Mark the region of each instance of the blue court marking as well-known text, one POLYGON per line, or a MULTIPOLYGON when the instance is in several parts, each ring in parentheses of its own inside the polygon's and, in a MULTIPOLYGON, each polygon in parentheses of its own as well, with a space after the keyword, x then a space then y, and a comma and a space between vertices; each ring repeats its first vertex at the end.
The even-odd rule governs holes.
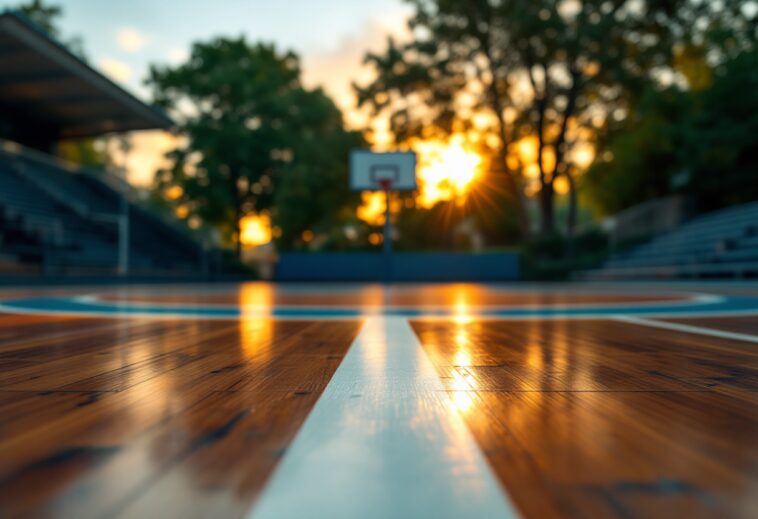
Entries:
MULTIPOLYGON (((0 312, 33 314, 114 317, 163 317, 228 319, 266 317, 289 319, 354 319, 374 315, 413 318, 461 316, 461 311, 453 307, 374 307, 362 309, 358 307, 275 306, 267 307, 242 307, 214 305, 195 306, 130 302, 113 302, 77 297, 44 297, 5 300, 0 302, 0 312)), ((586 318, 625 315, 657 317, 691 315, 740 315, 758 313, 758 297, 730 296, 719 296, 706 300, 694 300, 665 303, 658 302, 629 304, 565 306, 513 307, 467 307, 464 316, 488 319, 531 318, 586 318)))

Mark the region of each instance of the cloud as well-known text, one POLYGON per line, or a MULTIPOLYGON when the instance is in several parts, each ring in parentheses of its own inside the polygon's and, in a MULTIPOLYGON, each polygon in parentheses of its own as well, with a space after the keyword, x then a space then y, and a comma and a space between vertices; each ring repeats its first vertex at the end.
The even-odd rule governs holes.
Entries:
POLYGON ((129 53, 137 52, 145 46, 147 39, 139 30, 132 28, 122 28, 117 31, 116 35, 117 43, 121 49, 129 53))
POLYGON ((186 49, 182 48, 173 48, 168 51, 167 56, 169 63, 176 65, 185 62, 189 57, 189 53, 186 49))
MULTIPOLYGON (((391 36, 397 41, 407 41, 410 35, 406 25, 407 11, 368 20, 358 26, 355 35, 345 38, 333 49, 319 52, 303 53, 303 80, 305 85, 312 88, 322 86, 342 110, 349 125, 356 128, 365 125, 366 117, 355 108, 355 96, 351 86, 352 82, 365 83, 371 79, 371 70, 362 64, 366 52, 380 52, 385 49, 387 38, 391 36)), ((132 133, 132 149, 127 159, 129 178, 133 184, 145 187, 151 184, 156 169, 167 166, 165 154, 182 142, 182 138, 158 130, 132 133)), ((124 63, 107 58, 98 62, 103 71, 115 79, 126 81, 133 75, 130 67, 124 63)), ((165 55, 171 64, 181 63, 189 57, 188 50, 177 47, 167 50, 165 55)), ((113 152, 116 164, 122 164, 123 158, 116 148, 113 152)))
POLYGON ((101 71, 114 80, 118 82, 128 82, 133 75, 133 70, 129 65, 121 61, 111 58, 106 58, 98 59, 97 64, 101 71))
MULTIPOLYGON (((168 167, 171 162, 166 158, 166 154, 185 142, 183 138, 160 130, 135 131, 130 134, 131 149, 126 159, 126 165, 129 180, 133 185, 141 187, 149 187, 152 183, 155 173, 158 169, 168 167)), ((108 149, 115 164, 119 166, 124 165, 124 155, 117 140, 108 141, 108 149)))
POLYGON ((351 84, 355 82, 362 84, 367 83, 372 77, 372 70, 362 64, 366 52, 382 52, 386 47, 388 38, 391 37, 397 41, 406 41, 410 39, 410 33, 407 24, 407 11, 400 11, 390 15, 365 21, 358 34, 344 38, 334 50, 312 54, 305 54, 303 61, 303 82, 308 87, 322 86, 343 111, 350 126, 359 127, 365 124, 365 117, 355 108, 356 100, 351 84))

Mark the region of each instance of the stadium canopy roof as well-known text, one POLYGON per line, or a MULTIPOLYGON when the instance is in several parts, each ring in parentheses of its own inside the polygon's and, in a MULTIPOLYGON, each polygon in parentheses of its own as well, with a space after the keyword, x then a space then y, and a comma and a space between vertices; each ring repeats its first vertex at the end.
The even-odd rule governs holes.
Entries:
POLYGON ((149 129, 167 129, 174 125, 171 119, 160 110, 146 104, 97 71, 22 16, 12 12, 0 13, 0 111, 7 125, 9 119, 17 131, 21 125, 24 134, 43 133, 43 139, 60 139, 99 136, 107 133, 149 129))

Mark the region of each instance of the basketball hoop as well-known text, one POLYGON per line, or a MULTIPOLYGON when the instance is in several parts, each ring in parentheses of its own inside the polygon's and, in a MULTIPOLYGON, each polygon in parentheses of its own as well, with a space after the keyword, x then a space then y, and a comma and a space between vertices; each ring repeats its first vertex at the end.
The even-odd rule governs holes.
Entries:
POLYGON ((352 150, 350 156, 350 188, 354 191, 386 191, 390 189, 394 191, 403 191, 407 192, 416 190, 416 158, 414 152, 392 152, 376 153, 365 150, 352 150))
POLYGON ((416 191, 416 155, 411 152, 394 152, 376 153, 365 150, 352 150, 350 156, 350 188, 355 191, 384 191, 385 209, 383 251, 385 267, 385 281, 390 281, 392 277, 392 234, 391 211, 391 191, 406 192, 416 191))
POLYGON ((381 178, 381 179, 377 179, 377 184, 385 191, 390 191, 393 183, 391 178, 381 178))

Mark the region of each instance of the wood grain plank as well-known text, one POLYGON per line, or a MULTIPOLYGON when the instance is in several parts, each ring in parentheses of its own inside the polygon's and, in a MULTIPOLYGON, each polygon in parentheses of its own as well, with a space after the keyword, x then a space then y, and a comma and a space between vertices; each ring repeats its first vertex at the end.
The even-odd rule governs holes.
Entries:
POLYGON ((658 319, 662 321, 708 328, 724 331, 758 336, 758 314, 752 316, 730 317, 704 317, 690 318, 668 319, 658 319))
POLYGON ((412 324, 449 391, 452 403, 459 409, 505 488, 526 517, 755 517, 758 512, 758 496, 752 491, 758 483, 758 403, 754 386, 758 365, 755 348, 741 343, 608 321, 525 321, 457 323, 426 321, 412 324))
POLYGON ((117 514, 150 517, 164 501, 185 503, 181 516, 202 515, 240 516, 249 505, 330 378, 360 327, 360 322, 311 322, 256 320, 231 321, 151 321, 135 320, 116 321, 84 338, 51 334, 37 340, 29 330, 20 335, 32 346, 12 349, 14 358, 37 358, 40 352, 55 346, 65 353, 37 366, 23 365, 4 374, 0 398, 0 516, 102 517, 117 514))

